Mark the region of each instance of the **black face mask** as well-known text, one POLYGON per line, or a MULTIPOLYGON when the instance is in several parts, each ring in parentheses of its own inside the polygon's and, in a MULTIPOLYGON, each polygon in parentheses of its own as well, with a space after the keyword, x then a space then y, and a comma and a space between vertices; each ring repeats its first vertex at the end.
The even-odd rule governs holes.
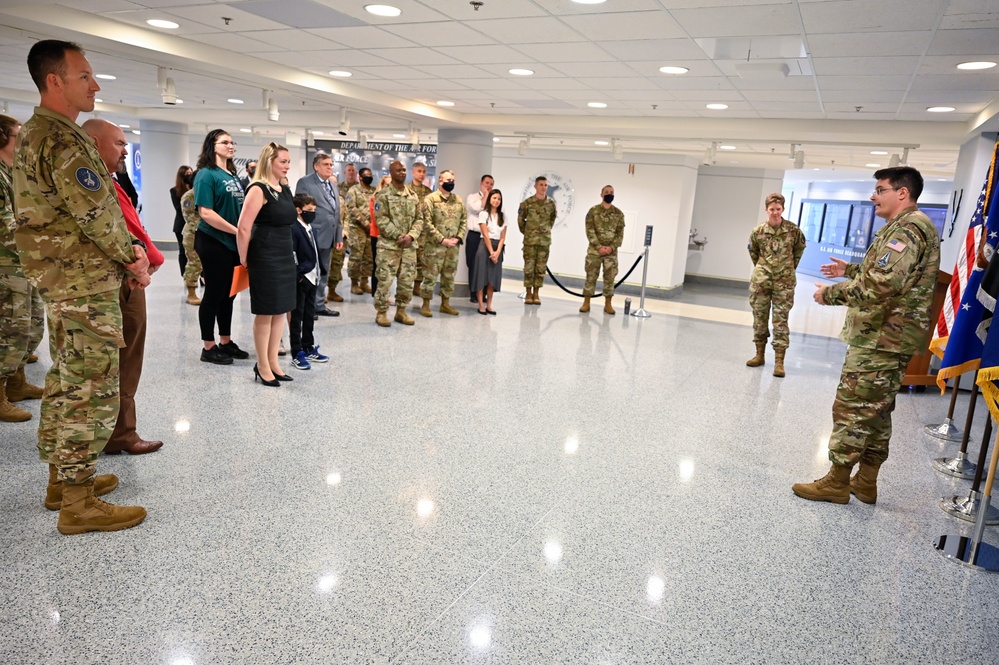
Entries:
POLYGON ((445 182, 440 185, 442 189, 447 192, 453 192, 455 185, 454 181, 448 181, 450 182, 445 182))
POLYGON ((194 173, 184 174, 183 179, 184 183, 190 187, 193 187, 194 177, 194 173))
POLYGON ((301 211, 301 217, 304 222, 308 224, 312 224, 316 217, 316 211, 301 211))
POLYGON ((365 186, 370 186, 373 182, 373 176, 369 175, 365 175, 360 178, 361 182, 363 182, 365 186))
POLYGON ((612 203, 614 199, 614 195, 612 194, 608 194, 603 196, 603 201, 608 204, 612 203))

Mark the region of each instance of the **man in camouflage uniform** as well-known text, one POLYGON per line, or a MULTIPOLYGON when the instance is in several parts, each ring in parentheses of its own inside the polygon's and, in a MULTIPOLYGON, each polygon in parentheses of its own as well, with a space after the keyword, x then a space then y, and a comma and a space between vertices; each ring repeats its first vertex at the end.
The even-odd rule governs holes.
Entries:
POLYGON ((878 467, 887 459, 891 434, 891 414, 911 355, 925 350, 939 262, 940 241, 933 222, 915 206, 924 184, 921 174, 911 167, 892 167, 875 172, 877 183, 873 197, 876 215, 889 221, 875 235, 862 262, 858 266, 832 257, 833 263, 821 266, 824 277, 846 277, 847 281, 827 286, 819 285, 813 299, 821 305, 845 305, 849 307, 841 338, 849 344, 833 406, 833 428, 829 443, 830 470, 826 476, 812 483, 797 483, 791 488, 796 495, 811 500, 848 504, 851 492, 864 503, 876 503, 878 467), (851 480, 851 470, 859 461, 859 471, 851 480))
POLYGON ((749 239, 748 250, 754 266, 750 282, 750 302, 754 317, 754 342, 756 346, 756 355, 747 362, 747 366, 754 367, 763 365, 766 342, 770 334, 768 326, 772 311, 774 335, 775 366, 773 376, 785 377, 784 360, 789 341, 788 315, 793 304, 796 281, 796 268, 802 256, 806 243, 805 237, 800 228, 782 217, 785 199, 780 193, 771 193, 764 203, 769 218, 754 228, 749 239))
POLYGON ((423 277, 421 291, 423 302, 420 315, 432 317, 430 305, 438 273, 441 280, 441 313, 457 316, 459 312, 448 303, 454 291, 454 282, 460 251, 466 232, 466 207, 459 195, 453 193, 455 183, 454 172, 444 169, 439 175, 439 189, 425 198, 420 207, 423 230, 421 244, 425 243, 423 250, 423 277))
POLYGON ((355 248, 351 251, 348 270, 352 285, 351 292, 358 295, 372 292, 368 282, 373 269, 373 262, 370 235, 370 214, 369 203, 376 190, 371 186, 373 179, 371 170, 365 167, 360 170, 360 182, 351 186, 344 197, 344 214, 345 226, 348 230, 350 246, 355 248))
MULTIPOLYGON (((416 195, 419 203, 422 203, 425 198, 431 194, 432 190, 423 184, 426 176, 426 165, 422 162, 415 162, 412 168, 412 172, 413 178, 408 186, 412 192, 416 195)), ((426 242, 426 238, 420 237, 417 243, 417 256, 416 273, 414 281, 414 288, 413 297, 419 296, 424 273, 423 269, 424 261, 424 249, 426 242)))
POLYGON ((379 232, 376 275, 379 283, 375 294, 376 322, 379 326, 387 327, 391 325, 386 314, 389 304, 389 291, 393 277, 397 277, 396 305, 397 311, 394 320, 405 325, 412 325, 416 322, 406 314, 406 310, 414 290, 413 284, 416 270, 416 249, 422 230, 422 222, 419 217, 417 196, 405 185, 406 167, 400 162, 395 160, 390 166, 391 184, 377 193, 374 203, 375 217, 379 232))
POLYGON ((115 506, 96 498, 115 489, 119 481, 114 475, 96 476, 96 461, 113 431, 119 408, 119 384, 118 349, 123 345, 122 318, 117 294, 127 269, 137 288, 149 284, 149 262, 139 241, 129 234, 110 176, 93 142, 75 122, 80 113, 93 111, 96 92, 100 90, 82 48, 73 43, 49 40, 36 43, 29 52, 28 67, 42 100, 20 133, 15 156, 14 179, 16 222, 15 239, 26 277, 39 291, 46 305, 52 366, 46 378, 38 434, 39 457, 50 464, 45 507, 60 510, 58 528, 62 534, 117 530, 137 525, 146 515, 144 508, 115 506))
POLYGON ((194 191, 193 187, 182 195, 180 202, 181 209, 185 224, 182 234, 183 244, 188 261, 183 277, 188 291, 187 303, 193 305, 200 305, 201 301, 196 294, 197 289, 202 271, 202 263, 194 247, 195 235, 200 219, 194 201, 194 191))
POLYGON ((585 313, 590 311, 590 300, 594 293, 598 274, 603 267, 603 293, 605 297, 604 312, 612 315, 616 313, 611 303, 614 293, 614 283, 618 270, 618 248, 622 245, 625 222, 623 213, 612 203, 614 199, 614 188, 608 185, 601 189, 601 203, 592 207, 588 212, 585 219, 585 228, 588 241, 588 247, 585 262, 586 279, 583 292, 585 300, 578 311, 585 313))
POLYGON ((555 202, 547 197, 548 184, 545 177, 537 177, 534 185, 536 194, 521 203, 518 210, 518 227, 523 236, 524 284, 527 290, 525 304, 541 304, 539 292, 544 283, 551 242, 551 231, 557 216, 555 202))
POLYGON ((15 141, 20 130, 20 123, 10 116, 0 115, 0 305, 0 422, 22 422, 31 419, 32 413, 11 403, 25 399, 41 399, 42 389, 27 382, 24 369, 28 357, 40 343, 44 330, 44 308, 39 295, 26 279, 22 270, 13 235, 16 226, 13 209, 13 177, 11 169, 13 162, 15 141))

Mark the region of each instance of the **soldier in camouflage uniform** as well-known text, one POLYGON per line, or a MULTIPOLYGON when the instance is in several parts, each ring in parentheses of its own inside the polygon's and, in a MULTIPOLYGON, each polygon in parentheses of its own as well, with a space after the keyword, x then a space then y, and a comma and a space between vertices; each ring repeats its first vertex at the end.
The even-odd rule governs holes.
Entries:
POLYGON ((590 311, 590 299, 594 294, 597 278, 602 266, 603 272, 603 293, 605 297, 604 312, 612 315, 616 313, 611 303, 614 293, 614 283, 618 270, 618 258, 617 251, 623 242, 623 237, 625 222, 623 212, 611 204, 614 199, 614 189, 609 184, 601 189, 602 202, 589 210, 585 219, 585 228, 588 241, 588 247, 585 262, 586 279, 583 292, 584 301, 579 311, 585 313, 590 311))
POLYGON ((393 277, 397 277, 396 305, 397 311, 394 320, 405 325, 412 325, 416 322, 406 314, 406 308, 411 300, 416 269, 416 247, 422 231, 422 222, 419 217, 417 196, 405 185, 406 169, 402 162, 396 161, 390 165, 391 184, 377 193, 374 200, 375 219, 379 232, 376 273, 378 284, 375 296, 376 322, 379 326, 387 327, 391 325, 386 314, 389 304, 389 291, 393 277))
POLYGON ((183 245, 188 262, 183 275, 188 292, 187 303, 193 305, 200 305, 201 301, 196 294, 196 289, 199 284, 202 268, 201 260, 194 247, 195 235, 200 220, 194 200, 194 191, 193 187, 182 195, 180 202, 182 214, 186 223, 182 233, 183 245))
POLYGON ((20 129, 20 122, 9 116, 0 114, 0 422, 22 422, 31 419, 31 413, 11 403, 25 399, 41 399, 42 389, 27 382, 24 369, 28 357, 40 343, 44 330, 44 309, 39 295, 26 279, 22 270, 13 235, 16 226, 13 211, 13 177, 11 169, 14 156, 14 145, 20 129))
POLYGON ((782 217, 785 199, 780 193, 771 193, 766 199, 765 208, 769 218, 753 229, 749 239, 748 250, 754 266, 750 282, 750 302, 754 316, 754 342, 756 346, 756 355, 747 362, 747 366, 754 367, 763 365, 766 342, 770 334, 768 325, 772 312, 774 335, 775 366, 773 376, 785 377, 784 358, 789 341, 788 315, 793 304, 796 281, 795 271, 805 249, 806 241, 801 229, 782 217))
POLYGON ((833 428, 829 443, 830 470, 826 476, 812 483, 799 483, 792 487, 795 494, 806 499, 846 504, 852 492, 862 502, 873 504, 877 498, 877 479, 879 468, 888 457, 892 410, 911 356, 926 349, 941 244, 934 223, 915 206, 924 185, 919 171, 910 167, 894 167, 876 171, 877 187, 872 197, 877 215, 889 221, 876 234, 860 265, 833 258, 833 263, 821 266, 823 274, 828 278, 844 277, 848 280, 829 286, 819 285, 813 299, 821 305, 845 305, 849 307, 841 338, 849 344, 833 406, 833 428), (853 467, 860 463, 856 477, 849 478, 853 467))
POLYGON ((423 250, 423 262, 421 295, 423 299, 421 315, 432 318, 430 304, 438 274, 441 280, 441 313, 457 316, 459 312, 448 303, 454 291, 454 280, 457 269, 460 249, 465 237, 467 213, 465 205, 460 196, 453 193, 455 182, 454 173, 450 170, 443 170, 439 175, 439 190, 424 198, 420 208, 423 231, 421 243, 425 243, 423 250))
MULTIPOLYGON (((415 162, 412 168, 412 172, 413 178, 408 185, 409 189, 416 195, 419 203, 422 203, 425 198, 431 194, 432 190, 423 183, 426 176, 426 167, 424 163, 420 162, 415 162)), ((420 237, 417 243, 417 268, 414 283, 414 289, 413 296, 416 297, 420 295, 420 290, 424 274, 424 248, 426 244, 426 238, 420 237)))
POLYGON ((524 284, 527 290, 525 304, 541 304, 539 292, 544 283, 551 242, 551 231, 557 216, 555 202, 546 196, 548 185, 546 178, 537 177, 534 184, 536 195, 528 198, 520 204, 518 212, 518 227, 523 236, 524 284))
POLYGON ((351 292, 358 295, 372 292, 368 282, 373 269, 373 262, 370 235, 370 214, 369 203, 376 190, 371 186, 373 179, 371 170, 365 167, 360 170, 360 183, 351 186, 344 197, 344 225, 348 230, 350 246, 354 248, 350 255, 348 270, 352 285, 351 292))
POLYGON ((28 55, 28 69, 40 92, 41 102, 19 135, 15 157, 14 178, 16 222, 15 239, 26 278, 37 288, 46 305, 52 366, 46 378, 38 434, 39 457, 51 466, 45 504, 48 509, 60 509, 58 528, 62 534, 117 530, 137 525, 146 515, 144 508, 115 506, 96 498, 115 489, 119 481, 114 475, 96 476, 96 461, 113 431, 119 408, 119 348, 124 345, 118 294, 126 269, 137 288, 149 284, 148 261, 140 242, 129 233, 110 176, 93 142, 75 122, 80 113, 93 111, 96 92, 100 90, 81 47, 68 42, 46 40, 34 44, 28 55))

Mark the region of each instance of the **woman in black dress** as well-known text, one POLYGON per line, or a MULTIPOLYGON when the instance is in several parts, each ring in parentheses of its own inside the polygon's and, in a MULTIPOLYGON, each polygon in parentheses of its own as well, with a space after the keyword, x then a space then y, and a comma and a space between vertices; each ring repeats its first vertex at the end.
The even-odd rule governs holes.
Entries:
POLYGON ((249 276, 251 311, 254 315, 254 340, 258 359, 254 369, 255 379, 259 378, 266 386, 279 386, 281 381, 292 381, 291 377, 280 371, 278 355, 286 314, 295 308, 297 278, 292 236, 292 226, 298 220, 291 189, 285 184, 291 161, 288 149, 271 141, 262 150, 254 177, 247 190, 237 229, 237 244, 241 263, 246 267, 249 276))

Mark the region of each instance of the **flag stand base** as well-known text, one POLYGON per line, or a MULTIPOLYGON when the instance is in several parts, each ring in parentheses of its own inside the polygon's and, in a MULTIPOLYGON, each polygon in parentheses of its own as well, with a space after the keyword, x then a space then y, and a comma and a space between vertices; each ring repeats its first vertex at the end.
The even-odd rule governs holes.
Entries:
POLYGON ((951 418, 946 418, 942 423, 935 425, 928 425, 924 426, 924 433, 939 439, 950 441, 959 441, 962 437, 962 431, 955 427, 951 418))
POLYGON ((932 464, 934 469, 943 474, 969 480, 974 478, 975 472, 977 468, 975 464, 968 461, 966 453, 959 453, 955 458, 939 458, 934 460, 932 464))
POLYGON ((971 538, 965 536, 947 535, 941 535, 935 543, 935 547, 942 556, 951 561, 976 570, 994 573, 999 572, 999 549, 987 543, 981 542, 977 543, 977 548, 971 538))
MULTIPOLYGON (((940 508, 950 515, 965 521, 975 522, 982 504, 980 493, 973 490, 966 496, 954 496, 942 498, 939 503, 940 508)), ((999 524, 999 509, 990 505, 987 510, 985 517, 985 524, 990 525, 999 524)))

